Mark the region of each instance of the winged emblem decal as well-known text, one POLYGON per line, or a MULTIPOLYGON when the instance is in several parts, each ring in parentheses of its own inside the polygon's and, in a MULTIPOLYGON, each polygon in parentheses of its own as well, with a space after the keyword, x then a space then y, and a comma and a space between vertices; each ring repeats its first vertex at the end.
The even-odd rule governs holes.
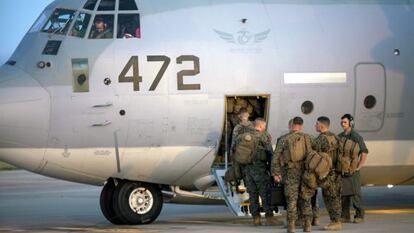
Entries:
POLYGON ((220 38, 228 43, 244 45, 250 42, 256 43, 260 43, 267 39, 268 36, 271 30, 269 29, 259 33, 253 34, 246 30, 241 30, 236 33, 233 34, 226 32, 221 31, 214 29, 215 32, 220 38))

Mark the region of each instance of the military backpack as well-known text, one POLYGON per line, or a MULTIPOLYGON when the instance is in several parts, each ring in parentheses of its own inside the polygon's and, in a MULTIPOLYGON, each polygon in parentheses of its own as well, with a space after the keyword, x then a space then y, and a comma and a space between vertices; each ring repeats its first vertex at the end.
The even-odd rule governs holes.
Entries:
POLYGON ((242 175, 241 173, 240 166, 235 162, 233 162, 232 166, 228 167, 228 168, 225 173, 224 179, 227 183, 234 184, 238 182, 238 181, 242 179, 242 175))
POLYGON ((285 143, 287 151, 284 154, 285 158, 285 162, 286 161, 296 162, 304 160, 306 153, 306 139, 304 134, 298 133, 292 133, 294 134, 287 135, 285 139, 285 143))
POLYGON ((244 165, 249 164, 253 162, 255 151, 256 153, 257 141, 258 141, 256 136, 251 132, 246 132, 237 136, 237 143, 235 147, 234 158, 237 163, 244 165))
POLYGON ((359 155, 360 149, 359 144, 350 139, 342 138, 340 142, 342 149, 342 155, 338 157, 339 162, 337 164, 336 170, 340 172, 342 172, 342 174, 349 174, 347 175, 353 174, 356 170, 358 165, 359 159, 359 155))

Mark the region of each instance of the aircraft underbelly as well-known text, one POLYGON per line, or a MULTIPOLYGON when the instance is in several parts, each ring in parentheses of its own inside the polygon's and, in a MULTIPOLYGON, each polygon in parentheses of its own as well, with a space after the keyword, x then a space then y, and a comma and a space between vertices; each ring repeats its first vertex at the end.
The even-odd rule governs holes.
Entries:
POLYGON ((105 180, 110 177, 154 183, 183 186, 193 188, 197 180, 209 175, 215 154, 215 147, 191 147, 182 146, 184 147, 132 148, 122 148, 124 154, 120 156, 120 165, 118 171, 117 159, 116 154, 113 148, 89 148, 64 150, 60 149, 48 149, 47 158, 43 163, 41 169, 37 171, 42 174, 57 178, 83 183, 102 185, 105 180))
POLYGON ((189 146, 172 146, 168 147, 138 148, 126 148, 124 153, 121 157, 121 173, 116 176, 132 180, 147 181, 147 182, 165 184, 171 184, 183 186, 189 186, 193 185, 194 181, 209 174, 211 165, 213 162, 215 154, 215 147, 189 146))

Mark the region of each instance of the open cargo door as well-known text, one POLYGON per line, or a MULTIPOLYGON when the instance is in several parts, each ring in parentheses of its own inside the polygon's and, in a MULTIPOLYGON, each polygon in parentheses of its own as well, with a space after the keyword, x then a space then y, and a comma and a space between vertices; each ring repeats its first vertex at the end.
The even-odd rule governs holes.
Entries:
POLYGON ((223 131, 219 149, 212 170, 218 187, 224 198, 227 205, 232 213, 237 216, 244 216, 249 214, 249 196, 242 182, 237 188, 225 182, 224 179, 225 173, 228 167, 232 165, 231 160, 229 157, 229 152, 232 139, 232 133, 234 128, 239 122, 238 114, 241 108, 246 108, 250 114, 249 120, 253 121, 258 117, 268 120, 268 114, 270 95, 241 95, 239 96, 225 96, 226 105, 225 103, 226 108, 223 125, 223 131))

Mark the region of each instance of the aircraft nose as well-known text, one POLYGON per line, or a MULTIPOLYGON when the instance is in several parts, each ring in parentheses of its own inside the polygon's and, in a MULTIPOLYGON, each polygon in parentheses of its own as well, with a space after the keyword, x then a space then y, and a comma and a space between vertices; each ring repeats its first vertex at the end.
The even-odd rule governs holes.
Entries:
POLYGON ((19 68, 7 65, 3 65, 0 69, 0 160, 33 171, 38 167, 43 158, 47 144, 49 126, 50 106, 50 98, 47 92, 36 80, 19 68))

